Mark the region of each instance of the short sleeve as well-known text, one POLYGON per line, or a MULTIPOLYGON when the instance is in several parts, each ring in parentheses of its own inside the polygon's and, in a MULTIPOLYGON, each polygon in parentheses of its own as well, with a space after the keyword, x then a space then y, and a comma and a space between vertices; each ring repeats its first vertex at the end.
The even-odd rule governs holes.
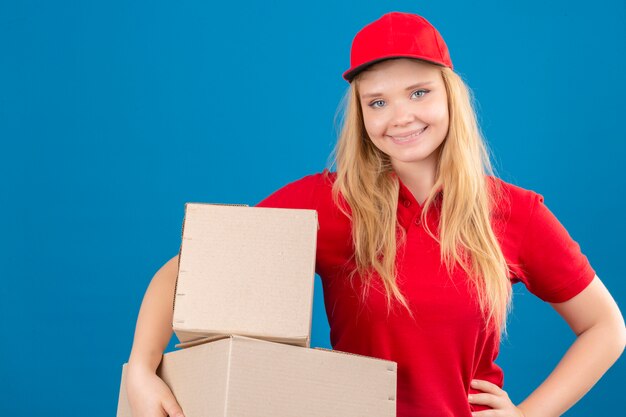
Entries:
POLYGON ((330 182, 326 181, 328 173, 324 172, 306 176, 279 189, 258 203, 255 207, 278 208, 316 210, 318 217, 318 230, 316 246, 316 262, 315 271, 321 276, 325 276, 324 272, 332 265, 339 251, 336 250, 336 231, 335 222, 328 216, 328 204, 331 187, 330 182))
POLYGON ((320 174, 312 174, 304 177, 298 180, 288 184, 271 194, 256 205, 258 207, 281 208, 304 209, 316 209, 316 197, 320 174))
POLYGON ((564 227, 544 203, 544 198, 539 194, 533 193, 529 220, 520 246, 519 257, 522 276, 518 278, 526 285, 530 292, 547 302, 556 303, 567 301, 585 289, 596 275, 586 257, 581 251, 579 244, 572 238, 564 227))

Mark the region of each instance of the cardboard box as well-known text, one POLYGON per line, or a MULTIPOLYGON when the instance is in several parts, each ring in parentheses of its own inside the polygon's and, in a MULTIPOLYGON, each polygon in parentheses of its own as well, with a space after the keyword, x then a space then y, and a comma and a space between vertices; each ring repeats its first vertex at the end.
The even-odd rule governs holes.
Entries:
POLYGON ((295 345, 308 347, 310 343, 317 231, 317 214, 315 210, 283 209, 189 203, 186 207, 179 261, 179 271, 174 305, 173 328, 179 340, 186 346, 203 338, 214 339, 224 335, 235 334, 295 345))
MULTIPOLYGON (((157 372, 171 389, 187 417, 394 417, 396 413, 396 394, 397 364, 393 362, 322 349, 311 349, 238 336, 231 336, 220 340, 165 354, 157 372)), ((123 366, 117 417, 131 417, 125 386, 126 365, 123 366)))

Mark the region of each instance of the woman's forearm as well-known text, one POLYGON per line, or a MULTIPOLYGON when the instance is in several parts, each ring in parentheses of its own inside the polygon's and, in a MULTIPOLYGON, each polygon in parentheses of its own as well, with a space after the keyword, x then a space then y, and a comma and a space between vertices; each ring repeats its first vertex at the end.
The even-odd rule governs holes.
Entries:
POLYGON ((625 338, 625 331, 622 324, 614 325, 598 325, 590 328, 579 335, 553 371, 540 386, 518 405, 526 417, 553 417, 560 416, 582 398, 615 362, 624 350, 625 338))
POLYGON ((128 365, 132 368, 140 368, 155 372, 162 358, 163 353, 172 336, 173 301, 178 269, 178 255, 166 263, 154 276, 146 292, 138 315, 134 339, 128 365))

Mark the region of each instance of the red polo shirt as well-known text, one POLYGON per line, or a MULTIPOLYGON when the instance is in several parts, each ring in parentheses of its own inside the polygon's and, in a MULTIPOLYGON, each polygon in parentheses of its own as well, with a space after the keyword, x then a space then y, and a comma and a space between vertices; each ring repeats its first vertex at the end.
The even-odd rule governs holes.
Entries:
MULTIPOLYGON (((472 410, 481 410, 487 407, 469 405, 467 398, 471 379, 486 379, 502 387, 504 373, 494 362, 499 352, 499 341, 496 335, 485 333, 479 307, 466 283, 467 275, 459 267, 450 275, 440 260, 439 244, 428 235, 419 221, 422 208, 405 185, 401 183, 397 215, 400 223, 407 231, 406 244, 397 251, 397 283, 412 309, 416 320, 412 320, 403 307, 397 308, 388 315, 382 282, 375 280, 365 303, 360 303, 361 287, 356 279, 352 286, 347 277, 353 266, 351 228, 349 219, 339 211, 332 199, 332 184, 337 175, 326 172, 307 176, 278 190, 258 205, 264 207, 316 209, 318 213, 319 228, 317 244, 316 271, 322 279, 326 311, 330 327, 331 345, 337 350, 391 360, 398 362, 397 417, 433 416, 448 417, 469 417, 472 410)), ((513 271, 512 282, 523 282, 532 293, 547 302, 563 302, 578 294, 593 280, 595 273, 577 244, 543 203, 543 196, 489 176, 489 181, 498 181, 503 185, 506 197, 493 213, 492 224, 504 254, 513 271)), ((438 212, 435 208, 428 220, 432 231, 437 230, 438 212)))

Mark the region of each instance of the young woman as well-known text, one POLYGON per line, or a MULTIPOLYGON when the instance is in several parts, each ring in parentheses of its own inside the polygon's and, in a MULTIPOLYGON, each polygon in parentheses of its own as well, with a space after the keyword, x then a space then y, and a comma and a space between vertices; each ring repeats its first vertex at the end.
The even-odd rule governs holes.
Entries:
MULTIPOLYGON (((343 77, 351 83, 346 97, 343 127, 336 149, 336 171, 310 175, 283 187, 258 205, 264 207, 306 208, 318 210, 319 228, 316 269, 321 278, 334 349, 392 360, 398 362, 398 417, 437 416, 560 416, 586 393, 623 352, 626 336, 623 319, 617 306, 576 243, 543 203, 543 196, 494 178, 465 83, 454 71, 446 45, 435 28, 421 16, 391 12, 363 28, 353 39, 350 68, 343 77), (503 389, 503 372, 495 363, 511 300, 511 283, 522 281, 532 293, 552 305, 578 337, 549 377, 523 402, 514 406, 503 389)), ((176 278, 177 256, 158 270, 146 293, 139 315, 128 371, 128 394, 134 416, 183 415, 173 395, 154 373, 172 333, 171 303, 176 278)))

